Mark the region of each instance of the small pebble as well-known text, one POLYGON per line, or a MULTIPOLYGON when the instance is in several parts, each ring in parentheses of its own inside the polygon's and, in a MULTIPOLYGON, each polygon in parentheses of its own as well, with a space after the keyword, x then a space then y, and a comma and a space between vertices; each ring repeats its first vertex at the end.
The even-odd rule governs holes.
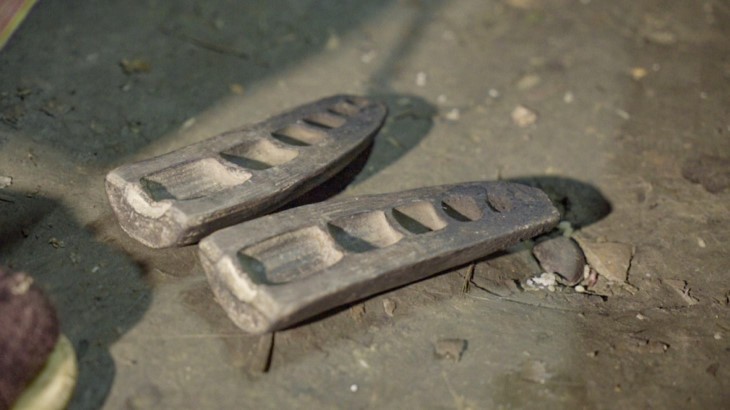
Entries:
POLYGON ((510 115, 514 124, 522 128, 527 127, 536 123, 538 118, 537 113, 521 105, 516 106, 510 115))
POLYGON ((564 103, 569 104, 573 102, 574 102, 574 96, 572 92, 566 92, 563 97, 563 99, 564 103))
POLYGON ((648 73, 648 72, 645 68, 641 67, 636 67, 631 69, 631 77, 636 81, 640 80, 645 77, 648 73))
POLYGON ((374 50, 370 50, 362 55, 361 57, 361 61, 366 64, 370 63, 374 60, 376 56, 376 52, 374 50))
POLYGON ((495 99, 499 97, 500 97, 500 95, 499 91, 493 88, 492 88, 488 90, 488 94, 491 98, 495 99))
POLYGON ((532 252, 544 271, 556 273, 565 279, 566 283, 571 286, 577 284, 583 279, 586 262, 585 256, 579 246, 571 239, 564 236, 559 236, 539 243, 533 248, 532 252))
POLYGON ((393 317, 395 311, 397 307, 396 303, 393 300, 386 298, 383 301, 383 308, 385 312, 389 317, 393 317))
POLYGON ((327 50, 334 50, 338 49, 340 45, 340 40, 339 38, 336 34, 332 33, 329 36, 325 46, 327 50))
POLYGON ((527 90, 536 86, 541 82, 541 78, 534 74, 529 74, 524 76, 518 81, 516 85, 517 89, 522 90, 527 90))
POLYGON ((6 176, 0 176, 0 189, 2 189, 11 186, 13 181, 12 177, 6 176))
POLYGON ((415 81, 416 85, 420 87, 424 87, 426 85, 427 81, 427 76, 425 72, 418 72, 416 76, 416 80, 415 81))
POLYGON ((435 347, 435 355, 440 359, 447 359, 458 362, 463 354, 467 347, 467 342, 465 339, 451 338, 446 339, 441 339, 436 342, 435 347))
POLYGON ((645 320, 649 319, 648 318, 640 313, 637 313, 636 318, 641 321, 645 320))
POLYGON ((615 112, 618 116, 625 120, 629 120, 631 117, 629 113, 621 109, 616 109, 615 112))
POLYGON ((698 237, 697 240, 698 245, 700 248, 704 248, 706 247, 706 243, 705 242, 702 238, 698 237))
POLYGON ((354 393, 358 391, 359 388, 357 384, 352 384, 350 387, 350 391, 354 393))
POLYGON ((454 108, 448 112, 445 116, 446 119, 450 121, 458 121, 460 118, 460 111, 456 108, 454 108))
POLYGON ((723 339, 722 338, 722 336, 720 332, 716 332, 714 335, 714 339, 719 340, 723 339))
POLYGON ((191 127, 195 124, 196 120, 196 118, 195 117, 191 117, 184 122, 182 126, 182 129, 186 129, 191 127))
POLYGON ((244 95, 245 91, 244 87, 240 84, 236 83, 230 85, 230 90, 233 94, 241 96, 242 95, 244 95))

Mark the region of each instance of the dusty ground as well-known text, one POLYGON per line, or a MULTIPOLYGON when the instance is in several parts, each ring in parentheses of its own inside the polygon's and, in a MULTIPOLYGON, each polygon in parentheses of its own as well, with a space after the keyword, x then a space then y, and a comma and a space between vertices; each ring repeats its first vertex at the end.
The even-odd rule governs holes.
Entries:
POLYGON ((730 189, 726 189, 730 146, 730 4, 726 1, 593 0, 331 1, 142 1, 108 1, 40 2, 0 56, 0 175, 3 188, 0 192, 0 263, 30 272, 49 291, 78 354, 81 374, 72 408, 499 408, 722 408, 730 398, 730 255, 730 189), (354 179, 341 195, 373 193, 467 180, 529 178, 550 192, 582 236, 600 250, 613 241, 632 249, 627 282, 601 280, 600 296, 579 293, 570 288, 529 292, 507 284, 539 274, 539 268, 524 249, 477 262, 469 292, 463 291, 467 266, 382 295, 270 337, 252 338, 237 331, 214 302, 192 248, 155 252, 129 240, 117 226, 104 194, 103 175, 118 164, 151 156, 320 97, 342 91, 377 96, 388 102, 392 115, 372 150, 339 180, 354 179), (467 347, 459 361, 439 358, 434 349, 450 351, 440 339, 465 339, 467 347), (511 118, 518 104, 538 114, 530 117, 511 118), (270 371, 262 373, 272 341, 270 371))

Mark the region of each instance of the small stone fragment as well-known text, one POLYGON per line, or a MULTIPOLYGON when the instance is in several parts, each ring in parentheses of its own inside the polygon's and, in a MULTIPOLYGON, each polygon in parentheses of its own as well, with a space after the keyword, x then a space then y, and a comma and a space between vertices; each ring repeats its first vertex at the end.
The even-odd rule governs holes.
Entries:
POLYGON ((687 160, 682 169, 682 174, 684 178, 694 183, 700 183, 709 193, 718 193, 730 186, 730 159, 717 157, 708 155, 700 155, 700 156, 687 160))
POLYGON ((561 233, 564 237, 568 237, 568 238, 572 236, 574 232, 574 229, 570 221, 562 221, 558 224, 557 228, 561 233))
POLYGON ((545 272, 538 276, 527 279, 525 288, 529 290, 530 289, 547 289, 551 291, 555 291, 555 286, 558 285, 557 276, 553 273, 549 272, 545 272))
POLYGON ((537 113, 533 111, 522 105, 518 105, 512 112, 511 115, 512 121, 518 126, 523 128, 532 125, 536 123, 538 118, 537 113))
POLYGON ((581 247, 589 265, 600 275, 613 282, 617 282, 622 283, 628 281, 628 272, 633 255, 633 251, 631 246, 627 244, 615 242, 594 243, 580 237, 576 238, 581 247))
POLYGON ((326 43, 325 48, 328 50, 335 50, 339 48, 340 46, 340 41, 339 37, 335 34, 331 32, 326 43))
POLYGON ((638 81, 644 78, 648 73, 648 72, 645 68, 641 67, 635 67, 631 69, 631 76, 634 80, 638 81))
POLYGON ((50 117, 58 117, 66 113, 72 109, 69 105, 62 103, 55 99, 51 99, 46 101, 44 105, 39 109, 50 117))
POLYGON ((13 180, 12 177, 6 176, 0 176, 0 189, 3 189, 8 187, 12 185, 13 180))
POLYGON ((386 298, 383 301, 383 308, 385 312, 389 317, 393 317, 395 311, 397 307, 396 303, 393 300, 386 298))
POLYGON ((146 60, 140 59, 121 59, 120 66, 125 75, 129 75, 150 72, 151 68, 150 64, 146 60))
POLYGON ((706 247, 706 243, 705 242, 702 238, 698 237, 697 236, 697 241, 698 245, 700 248, 704 248, 706 247))
POLYGON ((245 89, 242 85, 237 83, 234 83, 229 86, 230 90, 233 94, 241 96, 245 94, 245 89))
POLYGON ((467 343, 466 339, 452 338, 438 340, 435 345, 435 355, 440 359, 446 359, 458 362, 463 354, 467 347, 467 343))
POLYGON ((578 284, 583 278, 583 272, 586 261, 582 251, 578 245, 572 239, 561 236, 538 243, 531 251, 542 267, 545 272, 549 272, 556 273, 565 279, 567 285, 572 286, 578 284))
POLYGON ((516 84, 517 90, 527 90, 536 86, 541 82, 541 78, 534 74, 528 74, 519 79, 516 84))
POLYGON ((454 108, 448 112, 445 116, 446 119, 450 121, 458 121, 460 118, 460 113, 458 109, 456 108, 454 108))
POLYGON ((669 46, 675 44, 677 41, 677 36, 673 32, 666 30, 655 30, 657 31, 652 31, 645 34, 644 37, 647 41, 660 45, 669 46))
POLYGON ((691 295, 691 289, 689 286, 688 282, 680 279, 665 279, 661 281, 670 287, 675 290, 684 301, 690 306, 699 303, 699 299, 698 299, 691 295))
POLYGON ((427 74, 424 72, 418 72, 416 76, 416 85, 420 87, 424 87, 426 85, 427 81, 427 74))
POLYGON ((362 304, 358 304, 351 307, 350 311, 353 318, 356 321, 361 322, 364 317, 366 313, 366 309, 364 304, 360 303, 362 304))
POLYGON ((53 237, 49 239, 49 243, 54 249, 62 248, 65 246, 64 242, 54 237, 53 237))

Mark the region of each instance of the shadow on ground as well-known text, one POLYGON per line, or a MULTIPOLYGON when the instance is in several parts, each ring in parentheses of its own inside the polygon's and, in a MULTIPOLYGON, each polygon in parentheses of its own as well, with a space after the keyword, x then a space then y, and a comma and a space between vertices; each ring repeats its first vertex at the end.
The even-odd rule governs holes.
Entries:
POLYGON ((59 313, 62 330, 73 343, 79 362, 79 380, 70 408, 98 408, 102 405, 115 377, 115 366, 109 351, 110 346, 139 320, 150 304, 152 291, 143 279, 144 271, 123 252, 98 240, 93 233, 79 224, 69 211, 52 199, 37 196, 33 193, 4 190, 0 210, 0 262, 15 270, 28 272, 47 292, 59 313))
POLYGON ((381 171, 415 148, 428 133, 433 125, 433 118, 437 112, 435 107, 420 97, 409 95, 389 94, 377 95, 369 96, 384 103, 388 106, 389 113, 383 128, 376 136, 373 143, 340 172, 322 184, 281 208, 282 210, 323 201, 332 197, 343 191, 350 186, 354 186, 381 171))

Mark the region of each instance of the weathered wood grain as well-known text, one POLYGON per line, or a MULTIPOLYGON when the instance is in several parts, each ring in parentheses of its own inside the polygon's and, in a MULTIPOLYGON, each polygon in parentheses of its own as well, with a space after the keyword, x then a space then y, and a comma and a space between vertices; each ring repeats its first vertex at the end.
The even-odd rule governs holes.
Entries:
POLYGON ((253 125, 239 129, 152 159, 122 166, 110 172, 106 179, 107 194, 121 226, 130 236, 150 247, 160 248, 194 243, 210 232, 272 211, 324 181, 342 169, 370 143, 385 119, 387 112, 385 105, 360 97, 340 95, 323 99, 253 125))
POLYGON ((477 259, 553 228, 559 220, 559 214, 545 194, 536 188, 504 182, 474 182, 455 185, 424 188, 403 192, 335 200, 288 210, 220 230, 201 241, 199 255, 216 298, 233 321, 246 332, 263 333, 291 325, 333 308, 477 259))

